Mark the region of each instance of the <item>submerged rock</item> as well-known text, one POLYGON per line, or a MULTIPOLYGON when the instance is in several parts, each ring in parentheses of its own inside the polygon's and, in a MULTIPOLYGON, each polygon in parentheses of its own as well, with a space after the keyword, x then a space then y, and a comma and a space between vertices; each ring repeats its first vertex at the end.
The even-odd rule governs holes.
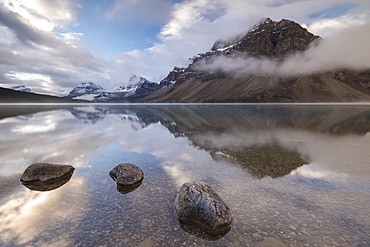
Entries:
POLYGON ((180 221, 196 226, 200 228, 207 233, 214 235, 222 234, 229 231, 232 220, 230 209, 222 200, 219 196, 208 184, 200 182, 184 183, 178 191, 174 206, 176 214, 180 221))
POLYGON ((128 163, 124 163, 118 165, 109 172, 110 177, 115 181, 116 181, 117 186, 117 190, 124 194, 128 193, 134 190, 140 186, 142 182, 144 177, 144 173, 143 172, 140 168, 135 165, 128 163))
POLYGON ((73 173, 75 168, 70 165, 60 165, 45 163, 34 163, 27 168, 22 175, 20 179, 23 185, 32 190, 43 191, 47 191, 55 189, 62 186, 69 181, 73 173))

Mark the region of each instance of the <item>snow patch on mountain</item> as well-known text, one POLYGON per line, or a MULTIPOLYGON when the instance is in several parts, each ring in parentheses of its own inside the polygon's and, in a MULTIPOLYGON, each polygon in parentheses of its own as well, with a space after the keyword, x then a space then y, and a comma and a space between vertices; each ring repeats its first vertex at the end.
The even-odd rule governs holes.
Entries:
POLYGON ((29 92, 31 92, 31 88, 29 88, 24 85, 16 85, 18 86, 14 86, 10 88, 10 89, 18 91, 29 92))
POLYGON ((99 95, 100 94, 84 94, 86 95, 82 95, 77 97, 73 97, 73 99, 79 100, 94 101, 95 97, 99 95))

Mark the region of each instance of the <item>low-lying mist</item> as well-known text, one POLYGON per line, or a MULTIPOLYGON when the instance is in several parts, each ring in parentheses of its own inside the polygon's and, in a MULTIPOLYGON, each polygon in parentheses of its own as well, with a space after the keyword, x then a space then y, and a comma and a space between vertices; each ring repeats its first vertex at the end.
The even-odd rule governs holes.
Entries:
POLYGON ((303 52, 297 52, 288 56, 282 60, 274 59, 266 57, 261 58, 257 58, 249 56, 234 56, 236 57, 221 56, 212 58, 207 61, 201 60, 196 64, 196 68, 200 70, 211 71, 221 71, 227 73, 231 73, 237 76, 244 76, 260 74, 266 75, 289 76, 293 76, 302 75, 335 70, 340 69, 363 70, 370 69, 370 51, 369 47, 370 41, 370 23, 369 23, 349 29, 346 29, 341 32, 326 39, 321 39, 315 40, 309 48, 303 52))

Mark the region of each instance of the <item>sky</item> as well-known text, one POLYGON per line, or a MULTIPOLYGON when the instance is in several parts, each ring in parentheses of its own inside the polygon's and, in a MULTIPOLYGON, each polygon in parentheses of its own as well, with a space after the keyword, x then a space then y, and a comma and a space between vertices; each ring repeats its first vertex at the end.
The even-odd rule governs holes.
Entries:
MULTIPOLYGON (((145 77, 151 81, 160 82, 174 66, 186 66, 194 55, 208 51, 216 40, 229 37, 247 31, 263 18, 268 17, 274 20, 289 19, 301 24, 311 32, 328 40, 325 46, 308 53, 308 57, 319 56, 320 62, 313 60, 306 65, 305 58, 299 57, 292 58, 280 71, 289 71, 298 65, 315 70, 323 63, 325 68, 331 69, 340 66, 357 66, 370 65, 370 2, 365 0, 184 0, 13 0, 0 0, 0 86, 8 88, 17 85, 24 85, 31 88, 33 92, 63 96, 81 82, 93 81, 107 90, 113 90, 119 86, 128 84, 129 78, 134 74, 145 77)), ((245 68, 247 64, 238 62, 237 66, 245 68)), ((273 66, 269 71, 277 70, 273 66)))

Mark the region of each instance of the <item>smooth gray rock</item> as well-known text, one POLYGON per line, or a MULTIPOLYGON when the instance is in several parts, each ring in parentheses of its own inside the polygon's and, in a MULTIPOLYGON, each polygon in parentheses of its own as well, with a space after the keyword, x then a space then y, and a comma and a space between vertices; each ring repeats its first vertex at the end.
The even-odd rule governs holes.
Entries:
POLYGON ((45 163, 33 163, 35 164, 30 165, 24 172, 20 179, 21 182, 25 184, 27 183, 38 182, 51 182, 54 180, 63 179, 61 178, 70 177, 73 173, 75 168, 73 166, 69 165, 60 165, 45 163))
POLYGON ((263 241, 255 245, 255 247, 288 247, 288 246, 281 242, 281 241, 271 237, 266 238, 264 241, 263 241))
POLYGON ((207 233, 214 235, 222 234, 229 231, 232 220, 230 209, 222 200, 219 196, 210 186, 205 183, 199 182, 193 182, 191 183, 186 183, 181 186, 177 194, 174 205, 175 212, 180 221, 197 226, 207 233))
POLYGON ((117 186, 134 186, 141 183, 144 177, 144 173, 143 172, 140 168, 135 165, 128 163, 124 163, 118 165, 109 172, 109 174, 112 178, 117 184, 117 186))

